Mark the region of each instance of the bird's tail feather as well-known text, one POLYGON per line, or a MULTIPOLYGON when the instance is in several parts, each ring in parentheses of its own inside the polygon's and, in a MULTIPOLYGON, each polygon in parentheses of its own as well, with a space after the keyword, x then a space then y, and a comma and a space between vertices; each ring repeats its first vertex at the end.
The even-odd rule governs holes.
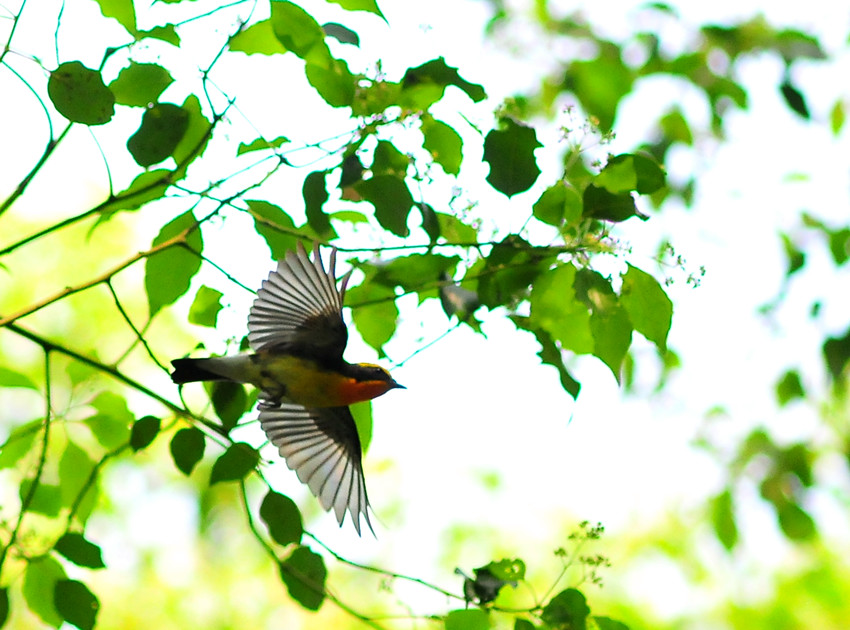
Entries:
POLYGON ((208 370, 203 366, 211 359, 197 358, 182 358, 171 361, 174 370, 171 375, 173 382, 180 384, 201 381, 213 381, 230 380, 225 377, 208 370))

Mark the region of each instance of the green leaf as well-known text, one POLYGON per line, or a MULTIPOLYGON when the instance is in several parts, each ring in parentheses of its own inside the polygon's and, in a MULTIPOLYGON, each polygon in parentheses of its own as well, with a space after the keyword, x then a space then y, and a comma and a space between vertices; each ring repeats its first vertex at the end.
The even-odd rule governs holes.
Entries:
MULTIPOLYGON (((50 518, 56 518, 63 506, 62 495, 62 491, 61 486, 40 482, 36 488, 32 496, 29 504, 28 511, 35 513, 42 514, 50 518)), ((33 479, 24 479, 21 483, 19 490, 19 497, 22 503, 29 493, 33 483, 33 479)))
POLYGON ((103 82, 100 72, 86 68, 80 61, 65 62, 51 73, 48 83, 48 96, 59 113, 72 122, 76 122, 88 125, 100 125, 109 122, 114 114, 115 97, 103 82))
POLYGON ((504 118, 501 122, 502 128, 491 130, 485 138, 483 158, 491 167, 486 181, 497 190, 509 197, 529 189, 535 182, 540 173, 534 154, 535 149, 542 146, 538 140, 534 129, 516 122, 509 118, 504 118))
POLYGON ((805 399, 806 395, 799 372, 795 370, 789 370, 785 372, 776 385, 776 395, 780 406, 784 406, 794 399, 805 399))
POLYGON ((30 452, 37 438, 40 434, 44 423, 40 418, 23 424, 12 429, 5 442, 0 447, 0 470, 15 467, 21 459, 30 452))
POLYGON ((150 316, 152 317, 164 306, 170 305, 188 290, 192 279, 201 266, 200 254, 203 248, 202 236, 194 216, 190 210, 165 225, 153 241, 153 246, 160 245, 194 227, 186 236, 186 244, 188 248, 178 245, 172 246, 158 252, 147 258, 145 266, 145 287, 148 298, 150 316))
POLYGON ((834 136, 838 136, 841 132, 846 121, 846 106, 844 100, 837 100, 830 111, 830 127, 834 136))
POLYGON ((146 416, 137 420, 133 425, 131 430, 130 445, 134 452, 138 452, 151 444, 159 432, 161 427, 161 422, 160 418, 152 416, 146 416))
POLYGON ((215 289, 202 285, 198 290, 189 311, 188 318, 189 322, 196 325, 211 327, 215 327, 217 323, 217 316, 222 308, 221 300, 223 293, 215 289))
POLYGON ((81 630, 93 630, 99 608, 99 601, 83 583, 75 580, 60 580, 56 582, 53 599, 56 610, 64 620, 81 630))
POLYGON ((325 101, 333 107, 346 107, 352 105, 357 87, 358 80, 350 71, 346 62, 331 56, 326 44, 322 42, 320 46, 315 46, 306 57, 305 75, 308 81, 325 101))
POLYGON ((61 537, 57 542, 55 546, 56 551, 70 561, 78 566, 96 569, 105 567, 102 557, 102 553, 99 546, 85 539, 83 535, 79 533, 68 532, 61 537))
POLYGON ((100 222, 108 220, 115 213, 121 210, 135 210, 152 201, 162 198, 172 182, 172 172, 166 169, 158 169, 151 171, 145 172, 136 177, 128 188, 114 195, 99 207, 101 214, 100 222))
POLYGON ((612 193, 604 188, 589 184, 583 193, 583 216, 613 222, 621 222, 636 215, 645 221, 648 217, 638 212, 632 194, 628 192, 617 194, 612 193))
POLYGON ((445 630, 486 630, 491 627, 489 615, 485 610, 477 609, 465 609, 453 610, 448 613, 445 620, 445 630))
POLYGON ((545 248, 535 248, 519 236, 513 235, 494 245, 486 259, 485 266, 479 273, 477 292, 482 304, 491 309, 516 302, 527 297, 529 288, 548 267, 554 259, 554 255, 545 248))
POLYGON ((249 212, 254 218, 255 229, 265 240, 274 259, 279 260, 284 258, 287 252, 295 250, 298 239, 294 236, 298 231, 291 217, 276 205, 260 200, 247 200, 249 212))
POLYGON ((827 368, 834 381, 838 381, 843 373, 850 359, 850 328, 843 337, 831 337, 826 340, 823 345, 823 352, 827 368))
POLYGON ((597 58, 585 61, 575 61, 562 73, 565 78, 563 90, 573 92, 583 104, 583 108, 589 115, 597 118, 601 129, 606 132, 612 128, 619 103, 632 90, 635 73, 623 63, 619 46, 605 42, 600 42, 600 51, 597 58))
POLYGON ((574 588, 568 588, 557 595, 545 606, 541 614, 542 621, 555 628, 569 628, 569 630, 587 630, 587 618, 590 612, 583 594, 574 588))
POLYGON ((55 587, 58 582, 67 578, 61 563, 49 556, 45 556, 40 559, 29 562, 24 572, 22 591, 23 596, 29 610, 36 614, 45 624, 58 628, 62 623, 63 619, 54 605, 54 597, 55 587))
POLYGON ((157 64, 144 64, 131 61, 130 65, 122 70, 116 79, 110 83, 109 87, 115 98, 115 102, 122 105, 146 107, 152 103, 156 103, 163 91, 174 81, 168 70, 157 64))
POLYGON ((88 482, 95 465, 88 453, 69 439, 59 461, 58 472, 62 505, 67 506, 72 505, 88 482))
POLYGON ((327 37, 332 37, 341 43, 346 44, 350 44, 355 46, 359 46, 360 40, 357 33, 341 24, 334 22, 330 22, 322 25, 322 29, 327 37))
POLYGON ((185 428, 179 430, 174 436, 170 443, 170 451, 176 467, 187 476, 189 476, 198 462, 203 458, 205 447, 205 436, 201 430, 194 428, 185 428))
POLYGON ((609 159, 606 165, 594 179, 594 185, 604 188, 614 195, 626 192, 634 191, 640 194, 651 194, 666 186, 666 175, 661 167, 653 160, 645 156, 637 154, 620 154, 609 159))
POLYGON ((238 442, 230 445, 227 449, 213 464, 209 484, 213 485, 220 482, 237 481, 242 479, 256 468, 260 458, 258 451, 246 443, 238 442))
POLYGON ((594 342, 593 355, 599 358, 608 365, 619 384, 622 365, 631 342, 633 328, 627 312, 620 304, 611 286, 610 282, 597 272, 587 269, 582 269, 577 272, 574 284, 576 297, 583 302, 591 309, 590 328, 594 342))
POLYGON ((221 421, 224 428, 227 433, 234 428, 247 409, 248 405, 248 397, 244 386, 240 383, 229 381, 213 381, 208 384, 209 395, 215 412, 221 421))
POLYGON ((371 169, 373 175, 392 175, 399 179, 405 179, 411 161, 410 158, 399 150, 389 141, 382 140, 377 143, 374 153, 371 169))
POLYGON ((661 352, 666 351, 666 342, 672 320, 673 304, 661 286, 654 277, 635 267, 628 265, 627 273, 623 275, 620 296, 620 303, 625 309, 634 328, 645 337, 656 345, 661 352))
POLYGON ((152 29, 144 31, 136 31, 135 34, 138 40, 149 38, 155 39, 169 43, 176 47, 179 47, 181 42, 180 38, 173 24, 165 24, 167 25, 153 27, 152 29))
MULTIPOLYGON (((257 23, 233 36, 229 43, 230 50, 236 52, 242 52, 246 54, 261 54, 270 56, 287 52, 286 48, 276 37, 273 26, 273 21, 271 18, 257 23)), ((271 3, 273 8, 275 3, 271 3)))
POLYGON ((375 207, 375 216, 381 226, 398 236, 405 237, 410 233, 406 222, 413 204, 413 198, 404 180, 390 175, 376 175, 369 179, 358 182, 355 187, 358 193, 375 207))
POLYGON ((690 125, 680 109, 676 107, 672 109, 659 120, 659 124, 664 134, 669 142, 680 142, 688 146, 693 146, 694 140, 690 125))
POLYGON ((136 19, 134 7, 132 0, 96 0, 104 17, 115 19, 131 34, 136 32, 136 19))
POLYGON ((327 571, 322 558, 307 547, 297 547, 287 559, 280 563, 280 571, 281 577, 291 597, 306 609, 315 611, 319 609, 325 598, 324 591, 327 571))
POLYGON ((462 140, 460 136, 451 126, 428 115, 422 115, 421 129, 424 139, 423 146, 431 155, 435 162, 439 164, 447 174, 458 175, 462 161, 462 140))
POLYGON ((362 453, 366 453, 371 442, 373 430, 373 426, 372 405, 370 400, 353 403, 350 408, 355 424, 361 444, 362 453))
POLYGON ((179 107, 188 114, 188 124, 184 133, 174 149, 172 154, 179 167, 175 172, 175 180, 185 177, 187 169, 194 159, 202 154, 209 141, 212 124, 203 114, 198 96, 192 94, 179 107))
POLYGON ((375 282, 390 287, 400 286, 407 291, 421 289, 423 285, 436 283, 446 274, 453 274, 460 260, 457 256, 448 257, 438 254, 427 253, 425 254, 413 254, 406 256, 399 256, 388 262, 376 266, 374 274, 371 279, 375 282))
POLYGON ((629 630, 629 627, 624 623, 602 616, 593 616, 593 621, 596 623, 598 630, 629 630))
POLYGON ((272 140, 266 140, 262 138, 258 138, 250 143, 249 144, 241 143, 240 144, 237 150, 237 155, 241 155, 253 151, 264 150, 268 150, 281 147, 281 146, 290 142, 289 138, 282 136, 280 136, 272 140))
POLYGON ((271 3, 271 22, 274 35, 285 48, 302 58, 306 58, 307 54, 318 44, 324 44, 324 33, 321 27, 312 16, 303 9, 290 2, 279 0, 271 3))
POLYGON ((10 609, 9 605, 8 590, 5 586, 0 589, 0 628, 2 628, 5 624, 8 619, 10 609))
POLYGON ((33 382, 30 378, 21 373, 4 367, 0 367, 0 387, 7 388, 27 388, 38 391, 38 387, 33 382))
POLYGON ((485 567, 490 571, 494 577, 505 582, 515 582, 525 579, 526 565, 521 559, 516 558, 512 559, 503 559, 499 561, 492 561, 485 567))
POLYGON ((377 4, 376 0, 327 0, 339 5, 349 11, 365 11, 373 13, 385 19, 377 4))
POLYGON ((393 289, 371 282, 348 289, 346 296, 347 302, 352 310, 352 317, 354 324, 364 341, 383 355, 382 346, 388 342, 395 332, 398 309, 395 303, 395 294, 393 289))
POLYGON ((472 243, 477 242, 478 231, 475 228, 465 223, 460 219, 452 215, 437 212, 435 213, 439 229, 439 234, 449 243, 472 243))
POLYGON ((128 442, 132 424, 136 420, 130 411, 124 398, 110 391, 105 391, 97 395, 89 404, 96 409, 98 413, 84 421, 100 444, 109 450, 113 450, 128 442))
POLYGON ((460 76, 457 69, 446 64, 444 58, 440 57, 414 68, 410 68, 406 71, 401 83, 403 104, 413 109, 420 110, 425 110, 442 97, 446 87, 450 85, 457 87, 463 91, 475 102, 479 102, 486 98, 486 92, 481 85, 470 83, 460 76))
POLYGON ((738 540, 738 531, 734 513, 734 508, 732 495, 728 487, 725 491, 715 497, 711 502, 711 517, 715 533, 718 539, 728 551, 733 549, 738 540))
POLYGON ((329 197, 326 187, 326 171, 317 171, 309 174, 305 179, 302 188, 302 193, 305 204, 305 211, 308 224, 320 237, 325 238, 332 232, 329 216, 323 211, 323 206, 329 197))
POLYGON ((540 328, 547 332, 565 349, 581 354, 592 352, 594 345, 590 327, 590 313, 586 305, 576 298, 574 287, 577 270, 572 264, 563 264, 539 276, 535 282, 530 295, 530 321, 532 326, 540 328))
POLYGON ((817 532, 815 523, 811 516, 797 504, 792 502, 783 502, 776 506, 779 525, 783 532, 790 540, 799 541, 804 541, 813 539, 817 532))
POLYGON ((785 101, 789 108, 805 120, 809 120, 811 115, 804 96, 802 92, 787 79, 780 85, 780 91, 785 101))
POLYGON ((189 118, 188 113, 178 106, 170 103, 157 103, 152 107, 145 110, 140 127, 127 141, 127 147, 134 159, 140 166, 147 167, 162 161, 170 157, 185 133, 188 126, 189 118))
POLYGON ((260 509, 260 516, 268 527, 271 538, 280 545, 299 544, 303 534, 303 526, 301 514, 294 502, 289 497, 270 490, 263 499, 260 509))
POLYGON ((535 630, 535 626, 529 621, 524 619, 516 618, 514 624, 513 630, 535 630))
MULTIPOLYGON (((541 345, 541 350, 537 353, 543 363, 555 367, 558 371, 561 384, 565 391, 571 395, 576 400, 581 390, 581 384, 573 378, 563 361, 563 357, 560 349, 558 348, 549 332, 541 328, 531 328, 530 330, 535 336, 541 345)), ((527 328, 526 323, 521 326, 527 328)), ((516 322, 518 318, 514 317, 514 321, 516 322)))
POLYGON ((533 215, 539 220, 550 225, 559 226, 563 223, 567 225, 573 225, 579 222, 582 212, 582 202, 581 198, 575 189, 566 185, 564 181, 560 181, 544 191, 533 206, 533 215))

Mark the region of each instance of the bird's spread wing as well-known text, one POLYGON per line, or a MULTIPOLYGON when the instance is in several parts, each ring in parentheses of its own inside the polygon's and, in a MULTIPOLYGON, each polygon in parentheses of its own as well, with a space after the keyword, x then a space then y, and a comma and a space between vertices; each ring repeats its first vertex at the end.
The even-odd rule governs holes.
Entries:
POLYGON ((347 331, 341 314, 344 292, 350 273, 343 278, 340 290, 336 287, 335 268, 336 249, 332 250, 328 272, 324 268, 316 243, 312 262, 299 241, 297 252, 289 252, 263 283, 253 304, 248 318, 249 344, 254 351, 267 350, 287 351, 295 354, 308 352, 311 357, 333 361, 341 359, 347 340, 347 331))
POLYGON ((301 481, 307 485, 325 510, 333 508, 338 522, 342 525, 346 510, 350 513, 356 531, 360 536, 360 515, 365 516, 365 522, 374 533, 368 514, 369 506, 361 462, 361 446, 355 423, 348 407, 318 408, 307 409, 300 405, 284 402, 276 404, 261 401, 259 418, 262 428, 271 442, 276 446, 290 469, 294 470, 301 481))

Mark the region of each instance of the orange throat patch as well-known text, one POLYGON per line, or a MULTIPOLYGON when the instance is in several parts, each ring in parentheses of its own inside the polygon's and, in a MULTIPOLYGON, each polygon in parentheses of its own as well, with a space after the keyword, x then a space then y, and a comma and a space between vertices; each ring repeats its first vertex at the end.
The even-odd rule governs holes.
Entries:
POLYGON ((389 383, 380 380, 366 381, 357 381, 354 379, 347 379, 339 388, 338 392, 342 401, 342 404, 347 405, 373 399, 389 391, 392 387, 389 383))

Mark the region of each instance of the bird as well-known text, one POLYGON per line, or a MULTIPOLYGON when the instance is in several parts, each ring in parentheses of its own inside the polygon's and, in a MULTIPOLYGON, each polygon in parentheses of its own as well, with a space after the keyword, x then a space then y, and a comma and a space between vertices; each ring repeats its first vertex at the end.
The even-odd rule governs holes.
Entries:
POLYGON ((405 389, 381 366, 368 363, 348 363, 343 357, 349 333, 342 316, 343 299, 351 270, 337 283, 335 270, 337 250, 332 247, 327 272, 323 266, 318 243, 314 245, 312 262, 300 240, 295 251, 289 251, 262 283, 248 315, 248 343, 252 352, 233 356, 174 359, 171 377, 176 384, 220 380, 251 384, 259 390, 259 422, 269 441, 276 446, 287 465, 310 490, 327 512, 332 508, 341 528, 347 511, 357 533, 361 535, 361 515, 374 535, 369 516, 370 508, 362 466, 362 447, 349 405, 378 397, 393 389, 405 389))

